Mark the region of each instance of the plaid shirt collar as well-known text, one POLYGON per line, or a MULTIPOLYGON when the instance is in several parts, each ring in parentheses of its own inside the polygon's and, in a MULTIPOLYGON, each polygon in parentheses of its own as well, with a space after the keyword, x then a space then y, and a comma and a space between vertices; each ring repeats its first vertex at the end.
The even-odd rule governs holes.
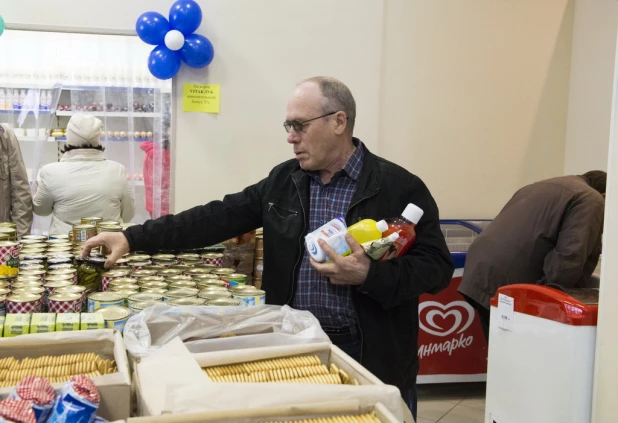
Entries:
MULTIPOLYGON (((342 169, 334 174, 332 179, 334 180, 345 174, 353 180, 358 182, 360 178, 362 170, 364 157, 364 150, 362 141, 356 138, 353 138, 353 142, 356 147, 352 155, 342 169)), ((319 171, 303 171, 307 174, 315 181, 322 184, 319 171)))

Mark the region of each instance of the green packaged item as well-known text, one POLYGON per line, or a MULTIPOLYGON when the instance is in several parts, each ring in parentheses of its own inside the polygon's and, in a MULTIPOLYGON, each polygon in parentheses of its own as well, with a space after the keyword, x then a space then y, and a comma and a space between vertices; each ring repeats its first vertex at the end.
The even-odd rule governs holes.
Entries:
POLYGON ((31 334, 39 333, 43 333, 54 332, 56 328, 56 313, 34 313, 31 318, 30 329, 31 334))
POLYGON ((29 334, 30 332, 30 328, 31 314, 7 314, 6 316, 3 333, 4 333, 4 337, 12 337, 20 335, 29 334))
POLYGON ((80 326, 81 330, 86 330, 105 329, 105 321, 103 315, 99 313, 81 313, 81 321, 80 326))
POLYGON ((60 332, 61 331, 76 331, 80 330, 80 313, 58 313, 56 319, 56 331, 60 332))

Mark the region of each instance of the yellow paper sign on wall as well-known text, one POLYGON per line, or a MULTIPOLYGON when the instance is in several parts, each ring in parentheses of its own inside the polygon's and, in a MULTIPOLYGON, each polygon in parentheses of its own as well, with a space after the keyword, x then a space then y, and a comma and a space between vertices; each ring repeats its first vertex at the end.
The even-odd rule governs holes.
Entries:
POLYGON ((183 91, 183 112, 194 112, 219 113, 220 88, 220 84, 184 84, 183 91))

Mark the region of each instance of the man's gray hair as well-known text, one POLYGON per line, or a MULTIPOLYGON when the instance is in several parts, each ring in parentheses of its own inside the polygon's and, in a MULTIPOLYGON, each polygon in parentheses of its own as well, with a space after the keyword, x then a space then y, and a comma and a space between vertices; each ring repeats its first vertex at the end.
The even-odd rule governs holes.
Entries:
POLYGON ((324 98, 324 102, 322 106, 323 113, 329 113, 337 111, 344 111, 348 119, 348 129, 352 135, 356 116, 356 104, 353 95, 347 86, 343 83, 335 78, 322 76, 316 76, 303 81, 298 85, 309 82, 312 82, 318 85, 324 98))

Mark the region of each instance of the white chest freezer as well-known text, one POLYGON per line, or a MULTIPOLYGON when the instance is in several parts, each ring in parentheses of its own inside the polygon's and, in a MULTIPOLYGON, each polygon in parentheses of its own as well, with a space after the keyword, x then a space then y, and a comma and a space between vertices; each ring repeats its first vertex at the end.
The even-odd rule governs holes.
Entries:
POLYGON ((491 310, 485 423, 589 423, 591 418, 592 390, 596 332, 598 313, 598 289, 576 289, 566 292, 538 285, 520 284, 501 288, 491 302, 491 310))

